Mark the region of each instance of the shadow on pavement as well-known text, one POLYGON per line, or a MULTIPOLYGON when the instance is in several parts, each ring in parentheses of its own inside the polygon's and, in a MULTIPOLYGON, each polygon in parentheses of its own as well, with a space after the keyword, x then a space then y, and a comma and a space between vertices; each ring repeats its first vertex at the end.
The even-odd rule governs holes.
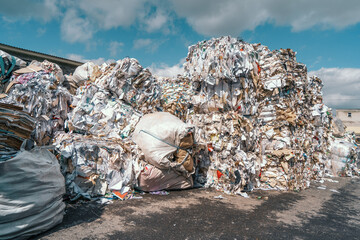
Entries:
POLYGON ((106 206, 95 202, 82 202, 84 203, 67 204, 66 211, 62 223, 47 231, 38 235, 32 237, 31 240, 34 240, 42 238, 46 238, 46 236, 63 229, 66 229, 73 226, 84 223, 90 223, 98 219, 100 219, 103 212, 106 206))

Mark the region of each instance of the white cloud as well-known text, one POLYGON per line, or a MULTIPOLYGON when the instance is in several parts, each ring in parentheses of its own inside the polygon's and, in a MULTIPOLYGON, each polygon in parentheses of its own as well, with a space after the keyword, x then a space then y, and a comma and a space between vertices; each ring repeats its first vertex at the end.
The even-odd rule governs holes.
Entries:
POLYGON ((133 47, 134 49, 138 49, 150 46, 151 45, 153 41, 150 39, 136 39, 135 41, 134 39, 133 47))
POLYGON ((67 57, 68 58, 72 60, 85 63, 86 62, 92 62, 96 64, 96 65, 100 65, 104 63, 112 63, 116 61, 113 59, 109 59, 105 60, 104 58, 91 59, 87 59, 82 56, 83 55, 73 54, 68 54, 67 57))
POLYGON ((318 26, 325 28, 334 28, 339 29, 358 23, 360 20, 360 15, 358 14, 360 10, 360 2, 356 0, 336 1, 338 0, 322 0, 314 1, 310 0, 294 1, 287 1, 285 5, 282 0, 275 0, 267 2, 267 7, 270 13, 270 17, 274 19, 278 25, 287 25, 289 22, 294 31, 299 31, 311 28, 311 27, 318 26), (275 4, 271 4, 272 1, 275 4))
POLYGON ((71 43, 80 42, 85 43, 92 38, 95 33, 101 30, 107 30, 119 27, 128 27, 137 23, 137 20, 146 22, 142 23, 150 31, 158 30, 164 23, 164 16, 161 11, 157 11, 153 16, 144 16, 145 9, 154 4, 147 0, 134 0, 130 1, 124 0, 58 0, 35 0, 31 1, 23 0, 14 0, 10 1, 2 1, 0 4, 0 16, 4 21, 11 22, 15 22, 21 20, 27 21, 33 19, 45 21, 49 21, 56 18, 60 21, 62 39, 71 43))
POLYGON ((145 11, 145 4, 146 0, 135 0, 131 1, 123 0, 105 0, 101 1, 95 0, 86 0, 68 1, 64 0, 62 5, 65 10, 66 8, 65 17, 62 21, 62 31, 67 36, 63 39, 71 43, 78 42, 85 42, 91 39, 95 33, 101 30, 107 30, 119 27, 128 27, 135 24, 138 19, 142 19, 145 11), (70 35, 75 35, 71 38, 67 38, 70 35), (72 22, 68 16, 73 18, 72 22))
POLYGON ((85 62, 83 63, 87 62, 82 55, 74 54, 67 54, 67 57, 68 59, 80 62, 85 62))
POLYGON ((159 65, 153 64, 149 67, 148 67, 153 74, 160 77, 175 77, 179 74, 181 74, 182 75, 184 71, 183 70, 183 65, 185 61, 185 57, 184 59, 181 59, 179 63, 172 66, 168 66, 168 65, 163 63, 159 65))
POLYGON ((110 53, 110 56, 113 57, 117 57, 118 53, 121 52, 122 49, 121 48, 125 45, 121 42, 114 41, 110 42, 109 49, 108 49, 110 53))
POLYGON ((360 22, 360 1, 356 0, 339 1, 335 0, 319 0, 315 1, 311 0, 290 1, 276 0, 260 0, 256 1, 248 0, 239 1, 233 0, 225 0, 221 1, 215 0, 200 0, 196 1, 190 0, 183 0, 181 1, 171 0, 175 11, 180 16, 186 18, 187 22, 198 32, 205 35, 238 35, 245 30, 251 30, 260 25, 266 22, 274 23, 283 26, 291 26, 293 31, 299 31, 318 26, 325 28, 333 28, 340 29, 360 22))
POLYGON ((167 41, 167 39, 135 39, 133 43, 133 48, 136 49, 142 49, 142 48, 146 50, 147 52, 154 53, 163 43, 167 41))
POLYGON ((204 0, 194 1, 190 0, 178 1, 173 0, 174 9, 179 16, 184 17, 191 26, 199 33, 206 35, 237 35, 246 29, 252 29, 263 22, 264 22, 260 1, 234 1, 226 0, 222 1, 210 0, 204 0))
POLYGON ((333 108, 360 108, 360 68, 321 68, 321 69, 314 71, 309 72, 308 75, 311 76, 316 75, 322 80, 324 85, 323 90, 324 98, 324 102, 328 105, 333 108))
POLYGON ((94 33, 94 30, 92 25, 88 19, 80 17, 77 11, 73 9, 71 9, 66 12, 62 22, 61 25, 62 38, 66 41, 71 43, 78 42, 84 42, 84 43, 91 39, 94 33))
POLYGON ((167 34, 176 18, 184 18, 194 30, 201 34, 209 36, 231 35, 238 36, 245 30, 251 30, 264 23, 270 23, 281 26, 290 26, 293 31, 300 31, 316 27, 341 29, 356 24, 360 22, 360 0, 341 1, 337 0, 287 0, 221 0, 169 0, 165 1, 161 0, 152 1, 148 0, 64 0, 59 1, 53 0, 37 0, 31 1, 19 0, 2 1, 0 11, 2 18, 10 21, 21 19, 29 20, 31 18, 44 21, 61 18, 61 28, 65 40, 69 42, 86 42, 98 31, 132 26, 148 32, 161 31, 167 34))
POLYGON ((78 6, 94 24, 97 24, 99 28, 103 29, 107 29, 119 27, 127 27, 133 24, 140 15, 144 10, 145 6, 144 5, 146 1, 144 0, 130 0, 132 1, 124 0, 101 0, 103 1, 95 0, 79 0, 78 6))
POLYGON ((149 32, 153 32, 162 29, 166 24, 168 20, 168 16, 162 11, 161 10, 157 10, 153 15, 148 18, 143 21, 145 21, 146 29, 149 32))
POLYGON ((58 17, 60 14, 60 10, 57 4, 57 0, 35 0, 31 1, 25 0, 13 0, 9 1, 1 1, 0 6, 0 13, 7 17, 3 17, 4 20, 12 21, 17 18, 25 20, 29 20, 32 18, 46 22, 58 17))

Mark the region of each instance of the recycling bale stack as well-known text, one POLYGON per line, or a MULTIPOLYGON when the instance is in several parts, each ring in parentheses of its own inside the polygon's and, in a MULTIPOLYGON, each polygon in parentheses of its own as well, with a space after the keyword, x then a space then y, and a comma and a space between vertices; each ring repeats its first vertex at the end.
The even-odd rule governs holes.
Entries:
POLYGON ((33 134, 36 124, 36 120, 23 111, 21 107, 9 104, 0 103, 0 158, 0 162, 8 160, 16 156, 21 147, 24 140, 33 138, 33 134))
POLYGON ((84 134, 89 134, 97 136, 120 138, 127 138, 130 132, 134 129, 135 125, 141 116, 145 113, 156 111, 156 107, 159 101, 160 88, 155 79, 149 71, 141 66, 136 59, 125 58, 109 65, 105 64, 100 67, 96 66, 91 75, 89 81, 79 88, 72 104, 74 108, 69 115, 68 125, 70 130, 84 134))
POLYGON ((77 81, 78 87, 72 103, 73 110, 70 114, 66 124, 70 133, 59 132, 54 141, 66 180, 68 193, 71 199, 82 197, 88 199, 103 195, 111 190, 120 191, 122 195, 133 189, 141 170, 143 155, 135 143, 129 138, 140 118, 146 113, 156 112, 160 104, 160 87, 156 80, 148 70, 142 67, 136 59, 126 58, 115 63, 92 67, 92 71, 87 71, 88 75, 84 81, 77 81))
POLYGON ((122 139, 98 137, 91 135, 85 135, 73 133, 57 132, 53 144, 58 153, 58 158, 62 167, 62 173, 65 177, 68 197, 72 200, 76 200, 80 198, 89 200, 104 195, 113 189, 127 192, 135 186, 137 178, 141 170, 139 163, 143 156, 137 145, 133 143, 130 139, 122 139))
POLYGON ((158 77, 157 81, 160 87, 161 85, 161 94, 159 95, 160 101, 160 111, 168 112, 176 116, 182 120, 185 121, 187 117, 191 110, 190 106, 194 92, 193 88, 192 83, 189 78, 179 75, 177 77, 173 78, 158 77))
MULTIPOLYGON (((104 194, 104 188, 111 189, 115 180, 120 191, 134 186, 134 181, 144 167, 145 156, 130 138, 140 119, 146 114, 158 112, 169 112, 188 124, 195 126, 192 137, 197 148, 191 153, 195 163, 194 178, 196 184, 215 188, 224 192, 241 194, 254 188, 286 190, 297 190, 309 187, 310 180, 333 174, 330 144, 333 140, 331 132, 332 120, 331 110, 322 101, 322 81, 316 77, 308 78, 306 66, 296 61, 296 53, 290 49, 271 50, 260 44, 252 44, 230 37, 221 37, 200 42, 190 47, 184 68, 184 74, 173 78, 155 77, 149 70, 142 67, 136 59, 126 58, 111 64, 96 65, 89 62, 77 68, 73 75, 63 76, 61 69, 55 64, 45 61, 41 63, 34 61, 27 67, 14 71, 6 84, 1 86, 0 102, 16 104, 37 119, 35 138, 40 146, 54 142, 66 179, 68 191, 72 199, 81 197, 90 198, 104 194)), ((351 153, 351 163, 344 166, 343 172, 356 171, 357 157, 351 153)))
POLYGON ((64 123, 70 110, 71 110, 69 106, 73 97, 64 86, 62 86, 64 78, 61 68, 56 64, 46 61, 41 62, 33 61, 29 66, 19 69, 13 73, 7 86, 4 93, 4 97, 0 101, 2 103, 13 104, 22 107, 24 111, 29 113, 33 117, 37 119, 36 128, 36 135, 35 139, 38 145, 46 145, 50 143, 56 131, 63 130, 64 128, 64 123))
POLYGON ((243 191, 250 191, 253 187, 269 189, 292 190, 302 189, 308 187, 311 179, 323 176, 325 164, 325 152, 327 151, 331 117, 331 111, 322 103, 321 88, 321 82, 318 78, 308 79, 306 66, 296 61, 295 52, 289 49, 271 51, 266 47, 260 44, 249 44, 237 39, 228 37, 223 37, 200 42, 190 47, 186 63, 184 64, 185 76, 191 79, 193 88, 196 92, 191 103, 193 110, 189 115, 188 121, 198 127, 197 136, 202 161, 211 160, 208 170, 202 168, 202 180, 206 174, 206 185, 215 187, 230 193, 239 193, 243 191))

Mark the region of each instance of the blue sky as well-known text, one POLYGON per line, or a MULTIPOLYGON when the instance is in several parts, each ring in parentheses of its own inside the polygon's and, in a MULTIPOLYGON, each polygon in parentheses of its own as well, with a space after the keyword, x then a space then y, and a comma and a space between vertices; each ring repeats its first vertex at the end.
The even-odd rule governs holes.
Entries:
POLYGON ((299 0, 295 1, 279 0, 260 0, 256 1, 246 0, 179 0, 134 0, 130 1, 120 0, 35 0, 31 1, 19 0, 8 1, 0 0, 0 19, 1 23, 0 42, 14 46, 82 61, 93 61, 97 63, 131 57, 137 58, 144 67, 150 67, 153 72, 160 75, 172 75, 181 71, 181 65, 187 54, 187 46, 202 40, 224 35, 239 37, 250 43, 262 43, 271 49, 290 48, 296 50, 298 61, 306 64, 310 75, 317 74, 324 82, 324 99, 329 106, 335 108, 360 108, 360 63, 359 59, 360 49, 360 1, 356 0, 299 0))

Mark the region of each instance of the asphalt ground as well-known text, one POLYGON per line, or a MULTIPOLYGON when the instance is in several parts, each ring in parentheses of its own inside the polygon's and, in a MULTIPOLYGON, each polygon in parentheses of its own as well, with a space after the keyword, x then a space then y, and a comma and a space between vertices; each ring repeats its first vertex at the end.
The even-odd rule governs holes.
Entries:
POLYGON ((68 204, 63 222, 54 228, 32 239, 152 239, 360 239, 360 178, 333 178, 322 183, 314 182, 309 189, 298 192, 287 192, 255 190, 249 194, 249 198, 228 195, 212 189, 195 189, 179 191, 170 191, 168 196, 145 194, 142 199, 133 199, 125 201, 116 200, 111 204, 101 204, 94 202, 68 204), (223 199, 217 197, 222 194, 223 199))

